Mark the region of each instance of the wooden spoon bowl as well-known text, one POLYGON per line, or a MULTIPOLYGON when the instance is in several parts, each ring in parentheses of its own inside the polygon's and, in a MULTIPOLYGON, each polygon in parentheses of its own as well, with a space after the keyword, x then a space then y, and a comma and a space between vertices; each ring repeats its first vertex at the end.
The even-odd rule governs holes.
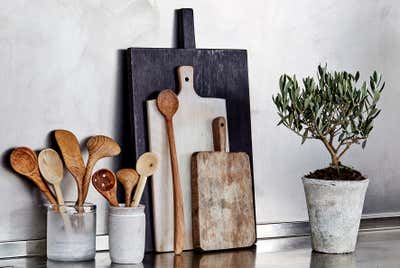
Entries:
POLYGON ((132 207, 136 207, 139 205, 146 183, 148 175, 149 176, 150 176, 157 170, 158 166, 158 158, 156 154, 154 153, 149 152, 142 154, 137 161, 136 165, 136 169, 140 176, 140 177, 131 205, 132 207))
POLYGON ((123 185, 125 192, 125 205, 126 207, 130 206, 131 202, 131 194, 133 189, 136 185, 137 184, 139 179, 139 175, 134 169, 130 169, 126 168, 127 169, 122 169, 117 171, 116 176, 119 182, 123 185))
POLYGON ((159 164, 158 158, 156 154, 151 152, 147 152, 147 153, 142 154, 137 161, 136 165, 136 169, 138 173, 142 176, 148 177, 154 174, 158 167, 158 162, 159 164))
POLYGON ((56 206, 57 202, 54 196, 50 190, 48 186, 43 180, 40 174, 38 164, 38 160, 36 154, 30 149, 26 147, 20 147, 13 150, 10 156, 10 162, 13 169, 18 173, 26 177, 35 183, 39 189, 52 204, 56 206))
POLYGON ((112 206, 114 206, 118 207, 118 202, 116 194, 117 186, 115 174, 110 170, 108 169, 100 169, 93 174, 92 178, 92 182, 97 191, 105 197, 109 202, 112 206))
POLYGON ((156 103, 159 110, 164 116, 167 120, 171 120, 174 115, 177 111, 179 107, 179 101, 177 95, 171 89, 167 89, 160 92, 157 98, 156 103))

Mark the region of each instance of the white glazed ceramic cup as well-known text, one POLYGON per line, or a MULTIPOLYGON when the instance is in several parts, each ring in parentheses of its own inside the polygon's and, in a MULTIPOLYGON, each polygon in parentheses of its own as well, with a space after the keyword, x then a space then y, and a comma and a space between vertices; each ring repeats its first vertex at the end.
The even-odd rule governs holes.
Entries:
POLYGON ((65 202, 65 205, 48 205, 47 218, 47 258, 51 260, 60 261, 86 261, 94 259, 96 252, 96 205, 88 203, 86 203, 77 211, 74 202, 65 202))
POLYGON ((123 203, 118 207, 109 206, 109 249, 111 261, 114 263, 125 264, 134 264, 141 263, 144 257, 145 245, 145 212, 144 214, 145 205, 140 205, 137 207, 126 207, 123 203))

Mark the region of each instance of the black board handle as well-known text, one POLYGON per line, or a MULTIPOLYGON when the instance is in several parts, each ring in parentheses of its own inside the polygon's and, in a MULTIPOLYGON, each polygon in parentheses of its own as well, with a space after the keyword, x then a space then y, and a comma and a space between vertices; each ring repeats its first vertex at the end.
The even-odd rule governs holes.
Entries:
POLYGON ((177 9, 178 31, 177 35, 178 39, 178 48, 187 49, 196 48, 195 39, 194 24, 193 13, 193 9, 189 8, 187 8, 177 9))

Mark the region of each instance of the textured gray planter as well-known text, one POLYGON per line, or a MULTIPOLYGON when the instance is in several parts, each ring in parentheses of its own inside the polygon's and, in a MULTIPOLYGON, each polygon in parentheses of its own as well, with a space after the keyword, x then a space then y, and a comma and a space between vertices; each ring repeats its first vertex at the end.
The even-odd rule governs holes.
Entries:
POLYGON ((349 253, 355 250, 360 221, 365 195, 368 185, 368 179, 360 181, 334 181, 304 178, 302 178, 305 191, 307 205, 312 237, 312 248, 316 251, 326 253, 349 253))

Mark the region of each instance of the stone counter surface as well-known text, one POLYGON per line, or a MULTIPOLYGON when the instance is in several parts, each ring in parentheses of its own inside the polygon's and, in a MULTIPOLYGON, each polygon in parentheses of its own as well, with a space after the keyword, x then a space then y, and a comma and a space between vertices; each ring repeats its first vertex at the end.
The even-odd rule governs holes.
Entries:
POLYGON ((256 247, 249 249, 220 252, 203 254, 191 252, 184 252, 181 258, 182 265, 174 265, 174 256, 172 253, 156 254, 146 254, 145 258, 142 264, 134 265, 119 265, 111 263, 108 252, 98 252, 95 261, 78 263, 64 263, 48 261, 45 257, 22 258, 4 259, 0 260, 0 267, 55 267, 59 268, 68 267, 81 268, 104 267, 119 267, 123 268, 134 267, 140 268, 145 267, 160 267, 164 268, 173 267, 200 267, 204 268, 208 267, 217 268, 222 267, 231 268, 254 268, 258 267, 279 268, 289 267, 294 268, 353 268, 357 267, 368 268, 389 268, 400 267, 400 229, 364 232, 359 235, 359 240, 357 251, 352 254, 334 255, 315 253, 310 249, 310 237, 298 237, 264 240, 259 240, 256 247))

